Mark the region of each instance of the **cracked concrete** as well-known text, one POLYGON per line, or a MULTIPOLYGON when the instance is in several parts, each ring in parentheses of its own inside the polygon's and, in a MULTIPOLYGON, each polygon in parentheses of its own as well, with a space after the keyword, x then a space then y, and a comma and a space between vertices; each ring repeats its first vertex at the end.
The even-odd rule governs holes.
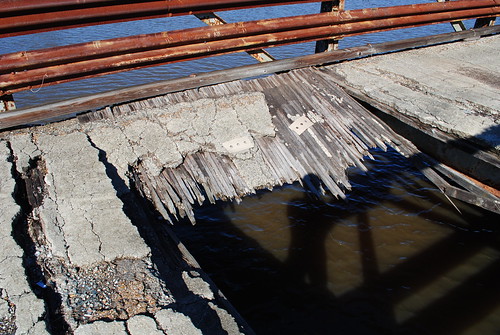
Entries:
POLYGON ((159 325, 157 323, 155 319, 145 315, 136 315, 128 320, 126 324, 127 325, 127 329, 130 335, 141 335, 145 334, 154 335, 164 335, 165 333, 159 329, 159 325))
MULTIPOLYGON (((296 181, 309 173, 317 173, 331 191, 343 194, 334 180, 342 180, 345 169, 366 154, 369 144, 393 136, 379 124, 369 122, 367 113, 347 97, 336 98, 334 111, 322 106, 330 102, 323 99, 317 89, 312 91, 305 85, 303 96, 310 100, 300 101, 286 85, 280 94, 253 92, 215 97, 205 97, 189 102, 164 103, 161 107, 134 109, 134 113, 123 113, 116 106, 118 118, 109 110, 104 118, 82 123, 75 119, 25 130, 15 131, 1 135, 10 143, 18 172, 24 180, 30 207, 27 220, 36 259, 46 285, 60 300, 57 308, 69 331, 78 334, 106 333, 115 334, 135 334, 143 327, 159 334, 249 334, 253 333, 199 267, 189 260, 181 245, 165 235, 165 221, 160 221, 131 189, 133 185, 162 211, 162 201, 173 216, 194 218, 192 204, 206 200, 238 199, 259 189, 296 181), (356 141, 355 135, 343 128, 369 127, 370 131, 364 136, 366 143, 357 142, 350 148, 352 157, 342 161, 324 154, 324 147, 316 148, 322 135, 342 148, 356 141), (300 137, 289 129, 289 120, 285 114, 299 116, 307 114, 316 124, 317 135, 300 137), (233 150, 243 137, 245 150, 233 150), (339 136, 336 127, 345 132, 347 140, 339 136), (151 179, 152 186, 140 178, 140 174, 151 179), (267 99, 284 109, 273 108, 267 99), (353 118, 348 109, 361 115, 353 118), (236 140, 233 148, 225 142, 236 140)), ((284 76, 283 86, 301 79, 284 76)), ((325 80, 315 71, 316 80, 325 80)))
POLYGON ((15 182, 12 175, 12 156, 6 141, 0 141, 0 245, 0 259, 1 263, 0 270, 0 334, 12 334, 11 330, 16 330, 16 334, 48 334, 43 317, 45 311, 44 302, 36 297, 26 279, 23 264, 23 251, 13 238, 13 222, 19 214, 20 208, 16 203, 13 196, 15 191, 15 182))
MULTIPOLYGON (((179 103, 158 108, 150 108, 142 110, 138 115, 124 116, 113 122, 106 120, 93 122, 85 131, 96 145, 107 154, 109 162, 116 166, 122 179, 127 180, 126 175, 129 166, 134 166, 140 159, 152 175, 156 176, 165 168, 178 166, 186 155, 199 151, 216 152, 231 155, 222 144, 227 141, 247 135, 253 137, 274 136, 275 132, 263 93, 251 93, 215 99, 202 99, 192 102, 179 103)), ((239 156, 245 160, 250 156, 239 156)))
POLYGON ((36 143, 46 164, 47 196, 44 202, 37 210, 44 229, 54 224, 56 229, 46 229, 46 238, 51 247, 52 257, 60 257, 66 259, 76 266, 86 266, 103 261, 110 261, 120 257, 142 258, 148 255, 150 249, 140 240, 137 230, 121 210, 123 204, 118 198, 111 182, 106 175, 105 167, 98 159, 98 151, 90 145, 86 136, 80 133, 73 133, 63 136, 41 135, 36 138, 36 143))
POLYGON ((157 313, 156 312, 155 318, 161 328, 166 334, 171 335, 183 335, 187 334, 194 335, 202 335, 201 330, 194 326, 192 322, 189 317, 181 313, 177 312, 172 309, 164 309, 157 313))
MULTIPOLYGON (((6 184, 1 184, 3 197, 5 186, 14 189, 15 183, 9 169, 14 167, 26 183, 30 213, 26 213, 29 236, 34 244, 33 254, 41 270, 43 290, 52 290, 60 300, 59 312, 69 331, 78 334, 138 334, 149 328, 151 334, 200 333, 217 334, 227 328, 230 334, 240 334, 240 326, 233 315, 220 305, 223 299, 199 271, 192 268, 165 272, 153 260, 153 251, 125 210, 124 197, 131 196, 128 173, 131 166, 143 162, 151 174, 157 175, 166 167, 177 166, 183 162, 184 155, 202 150, 227 152, 222 143, 242 134, 253 136, 274 136, 274 129, 262 94, 251 94, 244 96, 204 100, 143 111, 134 116, 125 116, 119 120, 104 120, 83 125, 73 120, 38 128, 34 131, 19 131, 8 133, 1 142, 5 149, 5 158, 1 170, 6 172, 6 184), (173 280, 183 286, 172 293, 169 288, 173 280), (244 101, 242 111, 232 108, 238 100, 244 101), (225 320, 205 322, 219 316, 225 320), (197 111, 206 107, 210 110, 205 114, 197 111), (8 159, 15 160, 17 165, 8 164, 8 159), (238 115, 243 111, 252 115, 244 116, 238 115), (258 122, 266 126, 259 131, 258 122)), ((7 329, 14 327, 16 320, 22 320, 26 328, 36 329, 40 321, 25 313, 25 304, 29 301, 31 309, 38 305, 27 299, 30 287, 24 290, 25 295, 14 301, 11 294, 0 305, 0 318, 7 329), (16 302, 15 317, 9 305, 12 301, 16 302)), ((11 206, 13 199, 1 199, 1 205, 9 209, 7 220, 9 224, 20 210, 19 206, 11 206)), ((18 254, 9 250, 8 257, 1 258, 2 266, 12 261, 21 264, 22 251, 18 254)), ((235 154, 241 160, 253 158, 253 154, 235 154)), ((46 312, 40 299, 41 313, 46 312)))
POLYGON ((500 87, 498 75, 498 59, 496 55, 500 46, 500 39, 497 35, 473 41, 435 46, 430 49, 420 49, 347 62, 327 67, 327 71, 342 79, 345 85, 408 116, 415 118, 428 125, 463 138, 477 138, 499 151, 500 136, 491 130, 499 125, 500 98, 498 99, 500 87))

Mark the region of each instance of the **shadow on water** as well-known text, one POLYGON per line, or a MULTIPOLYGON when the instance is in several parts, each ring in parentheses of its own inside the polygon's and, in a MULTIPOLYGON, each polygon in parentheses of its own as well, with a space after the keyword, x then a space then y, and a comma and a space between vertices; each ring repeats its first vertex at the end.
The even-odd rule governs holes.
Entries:
MULTIPOLYGON (((457 334, 473 326, 487 316, 499 311, 500 289, 496 282, 500 275, 500 230, 495 221, 499 215, 486 213, 457 202, 463 213, 459 215, 443 196, 423 181, 422 175, 411 166, 409 162, 393 151, 385 154, 375 150, 376 161, 371 162, 368 174, 354 173, 349 177, 353 187, 346 200, 318 199, 309 192, 295 186, 286 186, 276 192, 292 192, 294 196, 285 202, 288 225, 289 240, 285 257, 278 257, 268 248, 263 247, 263 239, 272 240, 277 237, 275 231, 260 239, 249 236, 242 225, 231 221, 238 221, 238 206, 231 214, 231 204, 220 203, 197 210, 197 226, 181 224, 173 229, 216 283, 258 334, 457 334), (384 246, 380 236, 391 235, 394 240, 406 238, 379 223, 383 220, 405 220, 410 217, 409 225, 415 225, 410 234, 419 235, 419 222, 412 223, 412 217, 448 232, 439 238, 428 237, 432 242, 420 247, 402 261, 387 265, 379 255, 384 246), (347 227, 353 229, 357 235, 357 260, 337 253, 334 260, 326 246, 347 227), (337 290, 331 286, 336 277, 350 277, 338 269, 332 273, 331 266, 346 261, 358 262, 360 270, 358 281, 348 290, 337 290), (469 259, 494 257, 471 272, 469 259), (418 299, 427 299, 428 287, 444 285, 431 293, 432 298, 422 304, 418 299), (454 273, 464 266, 468 275, 458 278, 454 273), (376 218, 374 212, 386 212, 387 218, 376 218), (480 253, 486 248, 494 251, 483 257, 480 253)), ((256 224, 266 234, 266 220, 274 220, 270 217, 269 213, 262 212, 256 224)), ((261 192, 253 198, 266 202, 270 192, 261 192)), ((500 315, 495 320, 496 326, 500 325, 500 315)), ((316 176, 307 176, 315 181, 316 176)))

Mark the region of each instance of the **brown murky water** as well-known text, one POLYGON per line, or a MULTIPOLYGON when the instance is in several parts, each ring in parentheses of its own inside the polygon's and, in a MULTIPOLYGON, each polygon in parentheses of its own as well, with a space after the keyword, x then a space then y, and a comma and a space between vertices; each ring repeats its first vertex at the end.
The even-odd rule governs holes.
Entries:
POLYGON ((203 267, 258 334, 500 334, 500 217, 455 201, 461 213, 400 156, 394 152, 375 151, 368 176, 351 170, 353 189, 346 201, 326 197, 321 200, 314 199, 299 185, 291 185, 244 199, 240 204, 221 204, 200 209, 197 213, 199 223, 194 227, 183 225, 176 228, 176 232, 203 267))

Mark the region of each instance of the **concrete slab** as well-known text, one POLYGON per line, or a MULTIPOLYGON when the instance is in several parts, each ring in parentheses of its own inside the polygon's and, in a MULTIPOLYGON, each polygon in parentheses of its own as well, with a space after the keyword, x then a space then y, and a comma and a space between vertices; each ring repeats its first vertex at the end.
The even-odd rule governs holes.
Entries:
POLYGON ((58 247, 51 249, 51 257, 60 257, 67 260, 71 264, 78 267, 87 266, 104 261, 111 261, 118 258, 128 258, 139 259, 147 256, 150 251, 129 219, 122 211, 123 204, 117 196, 111 181, 107 175, 105 166, 99 159, 99 151, 92 146, 85 134, 75 132, 64 135, 49 135, 41 134, 33 140, 42 154, 45 165, 46 196, 38 211, 49 244, 58 247))
POLYGON ((165 333, 159 329, 159 327, 154 318, 144 315, 136 315, 128 320, 126 324, 128 332, 132 335, 141 335, 145 334, 154 335, 164 335, 165 333))
POLYGON ((186 155, 200 151, 215 152, 227 154, 227 149, 223 146, 224 142, 245 136, 275 136, 274 127, 264 95, 258 92, 211 99, 206 98, 193 101, 166 105, 155 108, 145 108, 132 115, 122 116, 112 122, 108 120, 95 121, 87 125, 84 130, 92 141, 100 150, 104 151, 110 163, 117 167, 119 174, 123 180, 128 181, 126 176, 129 166, 134 166, 140 159, 152 175, 157 176, 164 168, 179 166, 186 155))
MULTIPOLYGON (((29 285, 14 280, 13 273, 20 277, 25 270, 22 266, 22 251, 12 238, 12 221, 21 210, 12 196, 15 187, 24 189, 28 195, 28 203, 24 205, 28 236, 35 247, 32 255, 41 271, 41 285, 46 292, 48 308, 54 313, 58 313, 58 329, 77 334, 131 334, 150 329, 152 333, 165 334, 164 329, 171 327, 162 317, 163 310, 176 311, 169 314, 168 322, 182 325, 183 329, 198 329, 200 333, 218 334, 230 325, 235 325, 238 335, 240 325, 224 306, 227 302, 207 280, 201 269, 189 263, 178 247, 178 242, 154 237, 152 226, 160 225, 138 202, 123 179, 128 168, 123 168, 120 175, 116 166, 109 162, 107 153, 100 149, 83 130, 82 126, 70 121, 57 127, 49 126, 34 132, 13 132, 1 141, 0 172, 2 221, 0 227, 0 239, 10 248, 0 251, 3 257, 0 282, 0 329, 7 331, 17 328, 20 334, 44 334, 40 326, 46 324, 39 320, 44 312, 44 300, 37 301, 29 285), (24 182, 16 184, 12 176, 16 169, 24 182)), ((158 134, 137 131, 148 124, 139 121, 135 124, 138 128, 129 132, 126 143, 136 143, 130 157, 144 149, 147 155, 166 149, 158 145, 158 134)), ((157 152, 161 162, 175 161, 180 154, 174 144, 173 155, 157 152)))
POLYGON ((497 53, 500 48, 500 35, 475 40, 430 47, 346 62, 326 67, 325 72, 335 78, 339 84, 363 99, 364 96, 377 102, 377 107, 387 108, 419 121, 430 128, 436 128, 461 138, 475 138, 500 152, 500 132, 499 128, 500 118, 500 58, 497 53))
POLYGON ((13 177, 13 157, 6 141, 0 141, 0 246, 0 334, 48 334, 43 317, 45 311, 44 302, 33 293, 25 273, 23 265, 23 249, 15 242, 13 229, 16 218, 20 213, 21 209, 14 199, 14 195, 16 182, 13 177))

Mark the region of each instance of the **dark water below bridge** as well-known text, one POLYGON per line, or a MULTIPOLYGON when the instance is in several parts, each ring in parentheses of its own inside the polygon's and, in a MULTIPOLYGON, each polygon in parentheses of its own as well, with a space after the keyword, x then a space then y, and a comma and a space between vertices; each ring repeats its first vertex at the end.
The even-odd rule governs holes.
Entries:
POLYGON ((197 213, 198 223, 194 228, 188 223, 176 227, 175 231, 202 266, 258 334, 500 334, 500 217, 454 201, 460 212, 396 152, 375 150, 366 175, 354 170, 349 173, 353 188, 346 201, 326 198, 321 201, 315 200, 299 185, 291 185, 244 199, 241 204, 220 204, 199 209, 197 213))
MULTIPOLYGON (((205 269, 258 334, 500 334, 500 217, 453 200, 460 212, 401 157, 395 152, 374 151, 368 175, 351 170, 353 189, 346 202, 330 198, 317 201, 298 185, 290 185, 244 199, 241 204, 221 204, 200 208, 197 212, 198 224, 194 227, 182 224, 174 230, 205 269)), ((174 64, 49 87, 42 87, 15 95, 19 108, 71 97, 197 73, 254 63, 253 59, 243 53, 174 64)), ((201 26, 193 17, 180 17, 85 28, 5 39, 0 41, 0 53, 26 50, 134 34, 201 26)), ((341 47, 345 47, 452 31, 449 25, 431 26, 350 38, 341 42, 341 47)), ((318 4, 309 4, 219 14, 229 22, 318 12, 318 4)), ((279 59, 312 53, 314 43, 274 48, 268 51, 279 59)), ((346 0, 348 8, 372 7, 405 4, 418 1, 346 0)))

